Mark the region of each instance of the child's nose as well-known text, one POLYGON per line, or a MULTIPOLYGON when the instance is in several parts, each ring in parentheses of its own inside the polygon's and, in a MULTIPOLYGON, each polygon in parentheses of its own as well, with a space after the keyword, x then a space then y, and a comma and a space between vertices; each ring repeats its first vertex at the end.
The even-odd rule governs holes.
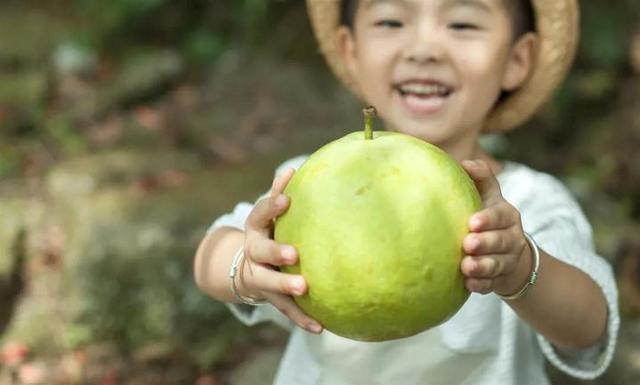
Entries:
POLYGON ((414 33, 412 33, 407 43, 404 55, 407 61, 418 63, 435 62, 442 61, 445 55, 445 51, 440 39, 439 39, 435 30, 428 25, 424 24, 415 28, 414 33))

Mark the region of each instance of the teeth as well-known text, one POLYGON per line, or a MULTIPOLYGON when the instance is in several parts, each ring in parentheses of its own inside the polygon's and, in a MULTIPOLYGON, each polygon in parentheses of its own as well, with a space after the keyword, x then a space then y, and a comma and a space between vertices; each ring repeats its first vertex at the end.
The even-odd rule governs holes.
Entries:
POLYGON ((449 91, 447 87, 441 85, 429 84, 412 83, 408 83, 400 86, 400 91, 403 93, 409 93, 427 96, 436 95, 446 95, 449 91))

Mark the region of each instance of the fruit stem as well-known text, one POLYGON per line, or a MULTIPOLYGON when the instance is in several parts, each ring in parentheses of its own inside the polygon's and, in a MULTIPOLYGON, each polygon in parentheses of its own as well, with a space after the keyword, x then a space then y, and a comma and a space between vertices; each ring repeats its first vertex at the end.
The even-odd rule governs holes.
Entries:
POLYGON ((373 126, 372 122, 376 112, 375 108, 373 106, 369 106, 365 108, 364 107, 363 111, 365 122, 364 135, 365 133, 365 140, 369 140, 373 139, 373 126))

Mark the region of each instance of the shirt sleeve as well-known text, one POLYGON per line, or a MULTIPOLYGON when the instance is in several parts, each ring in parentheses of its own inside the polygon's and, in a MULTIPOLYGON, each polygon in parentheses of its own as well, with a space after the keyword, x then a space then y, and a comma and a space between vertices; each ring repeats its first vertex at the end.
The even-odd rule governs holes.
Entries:
POLYGON ((545 199, 536 199, 540 204, 535 210, 540 215, 522 216, 523 227, 543 250, 558 259, 579 269, 591 277, 601 289, 606 299, 608 307, 608 315, 607 330, 602 339, 593 346, 585 349, 570 350, 557 348, 540 333, 536 337, 545 356, 555 367, 574 377, 582 379, 594 379, 605 371, 613 358, 620 321, 618 309, 617 292, 614 275, 610 264, 595 252, 592 236, 592 229, 577 202, 559 181, 547 174, 540 174, 539 185, 549 186, 549 190, 544 192, 545 199))
MULTIPOLYGON (((227 306, 235 317, 245 325, 250 326, 263 322, 273 322, 286 329, 291 330, 294 323, 281 313, 271 304, 265 304, 256 306, 252 306, 243 304, 228 303, 227 306)), ((257 202, 269 196, 269 191, 259 197, 254 203, 244 202, 238 203, 234 208, 232 212, 225 214, 216 219, 206 232, 210 233, 222 227, 229 227, 244 231, 247 218, 250 213, 257 202)), ((275 175, 278 175, 290 168, 298 169, 307 156, 301 156, 289 160, 280 165, 276 170, 275 175)))

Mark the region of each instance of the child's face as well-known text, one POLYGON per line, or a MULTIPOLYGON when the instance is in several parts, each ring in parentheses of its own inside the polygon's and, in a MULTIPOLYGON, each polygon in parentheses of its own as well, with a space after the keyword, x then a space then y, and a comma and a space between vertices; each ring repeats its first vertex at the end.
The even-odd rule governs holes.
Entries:
POLYGON ((475 142, 486 118, 503 90, 507 91, 515 89, 526 79, 532 60, 535 37, 530 33, 514 41, 510 14, 503 4, 503 0, 360 0, 352 31, 343 26, 338 33, 338 43, 349 70, 367 101, 375 107, 390 129, 412 135, 445 147, 475 142))

